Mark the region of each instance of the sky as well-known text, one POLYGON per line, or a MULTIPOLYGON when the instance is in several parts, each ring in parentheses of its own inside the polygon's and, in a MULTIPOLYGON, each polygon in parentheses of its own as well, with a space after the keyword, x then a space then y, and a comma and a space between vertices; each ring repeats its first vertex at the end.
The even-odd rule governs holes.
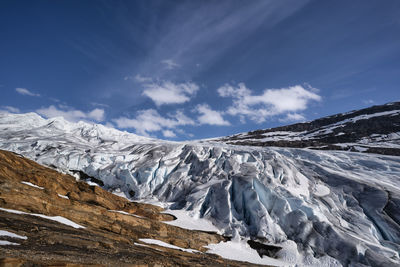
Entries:
POLYGON ((400 100, 400 1, 396 0, 313 0, 255 0, 251 1, 217 0, 191 1, 187 0, 105 1, 74 0, 40 1, 1 0, 0 8, 0 111, 14 113, 35 112, 46 118, 61 116, 70 121, 87 121, 101 124, 141 135, 171 140, 185 140, 217 137, 311 120, 334 114, 400 100))

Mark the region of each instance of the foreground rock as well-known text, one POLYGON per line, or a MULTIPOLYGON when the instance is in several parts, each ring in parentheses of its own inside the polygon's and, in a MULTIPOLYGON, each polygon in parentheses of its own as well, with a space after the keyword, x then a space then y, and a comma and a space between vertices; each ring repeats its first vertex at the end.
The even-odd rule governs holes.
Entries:
POLYGON ((97 186, 91 186, 84 182, 76 181, 74 177, 62 174, 10 152, 0 151, 0 227, 1 233, 0 266, 19 266, 30 263, 36 266, 77 264, 88 265, 137 266, 242 266, 250 264, 226 260, 214 255, 203 253, 207 250, 204 246, 226 240, 226 238, 217 234, 183 229, 161 222, 175 219, 171 215, 160 213, 163 209, 152 205, 131 202, 124 198, 112 194, 97 186), (156 239, 183 248, 180 250, 144 243, 139 240, 144 238, 156 239), (182 249, 191 249, 196 251, 189 253, 182 249), (14 237, 10 233, 19 236, 14 237))

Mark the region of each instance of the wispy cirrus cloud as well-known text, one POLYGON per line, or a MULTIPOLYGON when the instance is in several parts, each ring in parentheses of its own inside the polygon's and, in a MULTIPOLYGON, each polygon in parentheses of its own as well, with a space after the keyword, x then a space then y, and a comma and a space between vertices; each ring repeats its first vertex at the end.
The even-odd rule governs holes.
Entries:
POLYGON ((96 122, 104 121, 105 115, 105 111, 102 109, 96 108, 90 111, 86 112, 68 107, 69 106, 57 106, 51 105, 46 108, 41 108, 36 110, 37 113, 47 118, 59 117, 63 117, 65 119, 69 121, 74 122, 81 120, 98 121, 96 122))
POLYGON ((136 74, 135 76, 131 75, 125 76, 124 79, 126 81, 130 80, 140 83, 150 83, 154 80, 150 77, 143 76, 140 74, 136 74))
POLYGON ((162 60, 161 63, 165 65, 166 69, 172 70, 173 69, 180 67, 180 64, 177 63, 171 59, 164 59, 166 60, 162 60))
POLYGON ((101 103, 93 102, 89 103, 93 106, 98 107, 107 108, 111 107, 109 105, 101 103))
POLYGON ((158 17, 152 17, 153 24, 161 23, 156 37, 157 43, 149 43, 150 50, 146 56, 146 61, 135 71, 151 75, 155 75, 159 77, 168 77, 170 70, 182 66, 196 66, 190 71, 201 72, 220 59, 228 50, 244 41, 261 27, 266 28, 271 28, 303 7, 310 0, 303 0, 295 1, 291 0, 274 1, 234 2, 217 1, 212 3, 191 1, 181 3, 171 11, 170 15, 161 21, 158 17), (157 67, 161 61, 165 65, 161 68, 157 67))
POLYGON ((236 87, 226 84, 216 90, 221 97, 229 97, 233 99, 233 104, 229 106, 226 112, 233 116, 241 116, 241 119, 247 118, 256 122, 264 122, 269 117, 281 115, 286 115, 286 119, 297 120, 304 120, 304 117, 296 112, 305 110, 312 101, 316 102, 321 101, 321 96, 318 95, 315 88, 307 88, 307 89, 300 85, 292 86, 286 88, 276 89, 265 89, 261 95, 254 95, 252 91, 246 87, 245 83, 239 83, 236 87))
POLYGON ((139 74, 138 74, 133 77, 132 76, 128 76, 130 80, 131 79, 132 79, 140 83, 144 83, 142 84, 148 83, 152 83, 153 81, 154 80, 150 77, 143 76, 139 74))
POLYGON ((40 94, 34 93, 29 90, 25 88, 16 88, 16 90, 15 88, 16 92, 22 95, 37 97, 40 97, 40 94))

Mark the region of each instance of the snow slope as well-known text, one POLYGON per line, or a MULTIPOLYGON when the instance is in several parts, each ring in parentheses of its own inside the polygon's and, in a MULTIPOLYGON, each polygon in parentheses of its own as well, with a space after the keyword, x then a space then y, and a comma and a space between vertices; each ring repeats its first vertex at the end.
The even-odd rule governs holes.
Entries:
POLYGON ((258 239, 264 243, 283 247, 274 257, 287 263, 311 266, 369 265, 399 266, 400 235, 400 157, 337 151, 318 151, 306 149, 236 146, 211 141, 175 143, 146 138, 97 125, 82 123, 70 123, 59 118, 46 120, 35 114, 0 114, 0 148, 13 151, 46 165, 55 167, 66 172, 71 170, 78 171, 101 181, 108 190, 121 191, 137 200, 155 199, 167 204, 168 208, 189 211, 194 217, 208 219, 222 232, 235 237, 258 239))

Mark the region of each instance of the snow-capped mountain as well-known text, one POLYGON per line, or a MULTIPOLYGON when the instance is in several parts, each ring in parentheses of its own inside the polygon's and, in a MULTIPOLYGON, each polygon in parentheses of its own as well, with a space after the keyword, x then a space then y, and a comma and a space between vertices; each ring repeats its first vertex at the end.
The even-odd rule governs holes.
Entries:
MULTIPOLYGON (((146 138, 102 126, 82 122, 71 123, 59 118, 46 120, 35 114, 0 114, 0 148, 21 154, 47 166, 93 178, 110 191, 121 192, 135 200, 144 200, 156 199, 172 209, 188 210, 194 218, 207 218, 223 233, 237 238, 252 238, 281 248, 272 256, 282 260, 289 265, 314 266, 365 266, 400 266, 400 157, 356 152, 315 150, 300 148, 241 146, 218 141, 170 142, 146 138)), ((331 132, 338 136, 352 136, 350 128, 372 126, 375 130, 365 130, 365 135, 346 141, 362 146, 360 142, 376 134, 382 137, 389 136, 387 142, 379 141, 379 147, 398 147, 399 117, 399 103, 382 106, 375 112, 358 111, 322 119, 319 123, 298 124, 299 130, 293 130, 295 126, 279 129, 287 136, 293 133, 310 136, 315 133, 313 141, 331 132)), ((242 136, 248 136, 245 145, 253 145, 251 133, 223 139, 233 143, 242 136)), ((271 131, 277 136, 277 130, 267 131, 258 133, 266 138, 271 131)))
POLYGON ((280 127, 262 130, 258 130, 246 133, 234 135, 225 138, 215 139, 231 144, 241 145, 291 147, 304 148, 304 147, 323 150, 339 150, 354 151, 384 154, 389 155, 400 155, 400 101, 387 104, 335 115, 319 119, 309 122, 301 123, 280 127))

